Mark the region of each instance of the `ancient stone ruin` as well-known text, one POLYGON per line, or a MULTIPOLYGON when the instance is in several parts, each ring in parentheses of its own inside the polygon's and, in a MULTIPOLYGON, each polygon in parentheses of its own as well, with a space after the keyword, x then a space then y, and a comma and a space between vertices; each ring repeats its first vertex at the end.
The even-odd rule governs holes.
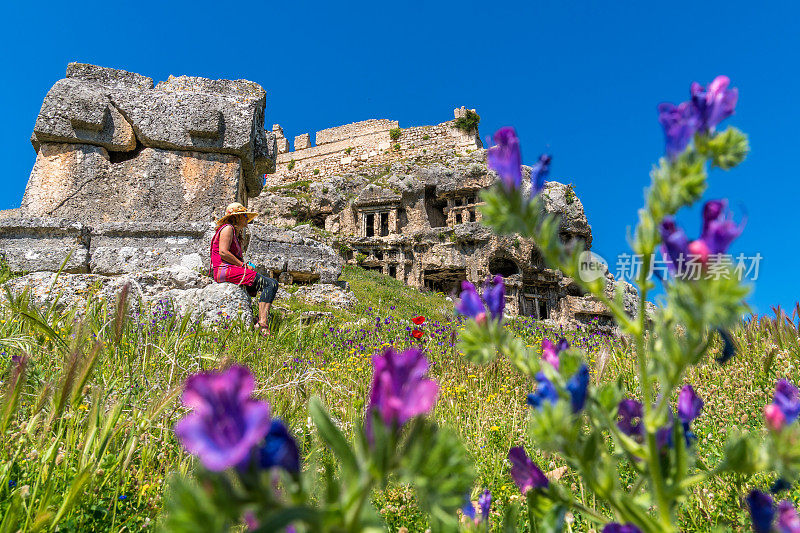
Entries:
MULTIPOLYGON (((12 270, 32 273, 13 281, 14 287, 32 286, 37 297, 46 298, 44 290, 62 267, 62 287, 95 286, 109 294, 126 280, 134 282, 143 300, 170 299, 178 309, 195 310, 210 320, 221 306, 229 313, 250 313, 248 301, 242 290, 229 284, 213 284, 208 276, 208 249, 214 229, 213 222, 230 202, 238 201, 263 214, 249 229, 246 259, 281 282, 306 284, 308 296, 351 306, 354 299, 337 283, 344 260, 386 274, 418 289, 456 294, 463 279, 478 283, 498 273, 506 279, 508 311, 567 324, 610 321, 608 312, 596 299, 583 295, 574 281, 545 266, 534 242, 525 238, 496 236, 480 224, 480 192, 498 179, 487 167, 477 128, 464 118, 478 118, 474 110, 454 109, 453 119, 436 125, 401 128, 396 120, 374 119, 318 131, 312 146, 308 133, 295 137, 292 152, 280 126, 264 130, 265 91, 253 82, 179 76, 157 84, 140 74, 71 62, 65 78, 56 82, 45 98, 30 139, 38 154, 20 208, 0 213, 0 252, 12 270)), ((580 240, 590 249, 592 235, 581 204, 571 186, 550 181, 543 192, 547 211, 560 214, 562 241, 580 240)), ((622 286, 629 309, 634 310, 635 291, 627 284, 622 286)), ((608 274, 610 293, 616 285, 608 274)))
MULTIPOLYGON (((244 80, 219 80, 182 76, 154 84, 152 79, 130 72, 71 62, 64 79, 57 81, 46 95, 30 138, 37 156, 20 208, 0 213, 0 253, 13 271, 39 273, 13 281, 15 285, 46 278, 63 267, 60 283, 65 286, 94 285, 98 287, 117 287, 123 278, 139 286, 142 297, 153 300, 165 295, 179 307, 185 306, 180 297, 194 298, 202 314, 215 315, 217 310, 251 312, 245 294, 235 286, 215 288, 207 275, 213 222, 231 201, 245 204, 262 190, 264 173, 274 171, 277 151, 274 134, 264 130, 265 92, 258 84, 244 80), (202 290, 218 296, 203 302, 202 290), (220 303, 220 298, 236 301, 234 306, 220 303)), ((342 267, 337 254, 323 243, 277 227, 259 224, 251 226, 247 259, 276 275, 309 282, 336 283, 342 267)))
MULTIPOLYGON (((418 288, 456 295, 463 279, 479 284, 490 275, 500 274, 506 279, 508 311, 571 325, 579 323, 611 324, 610 312, 597 300, 584 294, 573 280, 545 266, 535 243, 528 239, 496 236, 480 224, 480 192, 497 181, 497 176, 486 168, 485 155, 477 130, 462 131, 456 121, 472 110, 454 109, 454 120, 435 125, 400 129, 396 120, 369 120, 316 132, 316 146, 311 146, 308 133, 295 138, 294 151, 290 151, 280 126, 272 126, 279 146, 276 172, 268 177, 263 192, 249 204, 271 222, 313 235, 337 249, 344 260, 381 273, 418 288)), ((547 211, 561 215, 561 241, 581 240, 589 250, 593 239, 582 205, 571 186, 549 181, 543 193, 547 211)), ((634 312, 636 293, 632 286, 621 283, 627 309, 634 312)), ((618 285, 608 273, 609 297, 618 285)))

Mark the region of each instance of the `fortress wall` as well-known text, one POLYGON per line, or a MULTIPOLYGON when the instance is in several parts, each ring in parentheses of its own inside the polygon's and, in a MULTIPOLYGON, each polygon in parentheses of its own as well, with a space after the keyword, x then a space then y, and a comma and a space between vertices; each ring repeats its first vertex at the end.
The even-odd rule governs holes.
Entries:
MULTIPOLYGON (((309 135, 305 134, 295 137, 295 151, 288 151, 288 144, 279 125, 272 127, 277 139, 278 152, 276 172, 266 176, 266 186, 274 186, 304 180, 319 181, 332 174, 352 172, 360 167, 390 164, 395 161, 408 158, 440 156, 442 152, 453 151, 463 154, 483 147, 477 132, 466 134, 456 128, 454 120, 430 126, 418 126, 401 129, 400 137, 395 140, 391 138, 391 130, 398 127, 398 122, 385 119, 373 119, 322 130, 316 133, 317 146, 309 146, 309 135)), ((454 110, 455 118, 461 116, 464 112, 463 108, 454 110)))

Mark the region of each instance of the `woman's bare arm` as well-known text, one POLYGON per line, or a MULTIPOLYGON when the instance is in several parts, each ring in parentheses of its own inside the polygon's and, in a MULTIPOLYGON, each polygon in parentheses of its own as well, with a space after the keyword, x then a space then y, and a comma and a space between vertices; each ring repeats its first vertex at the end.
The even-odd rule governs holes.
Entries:
POLYGON ((221 231, 219 239, 219 253, 222 260, 235 266, 244 266, 244 263, 230 252, 230 246, 233 238, 235 238, 235 233, 232 226, 228 225, 221 231))

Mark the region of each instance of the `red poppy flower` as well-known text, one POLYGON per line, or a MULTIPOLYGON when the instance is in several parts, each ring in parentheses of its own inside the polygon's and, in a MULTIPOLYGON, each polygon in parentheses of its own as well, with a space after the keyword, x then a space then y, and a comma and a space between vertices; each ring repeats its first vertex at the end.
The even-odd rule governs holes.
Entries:
POLYGON ((411 336, 415 339, 420 339, 423 335, 423 331, 416 329, 415 329, 411 332, 411 336))
POLYGON ((426 320, 425 317, 421 316, 417 316, 417 317, 412 318, 412 322, 416 325, 422 325, 425 321, 426 320))

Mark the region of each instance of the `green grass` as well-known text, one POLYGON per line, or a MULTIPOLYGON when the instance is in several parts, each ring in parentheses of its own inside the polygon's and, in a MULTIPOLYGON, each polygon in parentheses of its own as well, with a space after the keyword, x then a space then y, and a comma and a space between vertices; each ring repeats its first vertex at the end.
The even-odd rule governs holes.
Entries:
MULTIPOLYGON (((503 359, 482 368, 466 362, 452 345, 461 327, 452 311, 452 303, 440 294, 418 292, 393 279, 355 267, 346 267, 343 274, 360 302, 352 310, 337 310, 292 299, 275 303, 287 311, 274 314, 272 338, 262 339, 235 319, 221 321, 216 327, 202 327, 159 307, 117 322, 114 311, 94 302, 82 318, 61 308, 37 309, 21 298, 0 304, 0 378, 6 392, 14 380, 9 357, 26 353, 30 359, 19 400, 4 395, 0 410, 0 516, 14 516, 15 526, 23 531, 50 530, 57 524, 61 531, 140 531, 158 520, 166 478, 172 474, 189 472, 193 460, 182 452, 171 430, 184 411, 177 402, 183 380, 191 373, 237 361, 248 365, 257 377, 257 393, 271 403, 273 414, 286 420, 307 455, 317 442, 307 425, 309 397, 319 395, 347 433, 362 416, 370 383, 372 354, 390 345, 400 349, 410 346, 411 316, 426 316, 424 344, 432 364, 431 374, 441 387, 433 417, 461 434, 478 472, 475 489, 490 488, 494 497, 493 516, 497 525, 503 509, 512 502, 524 503, 510 477, 505 457, 510 447, 524 443, 544 470, 559 472, 561 482, 591 507, 604 511, 573 472, 556 470, 563 465, 557 458, 538 453, 526 442, 526 396, 532 387, 503 359), (306 325, 299 319, 302 311, 331 311, 333 317, 306 325)), ((763 427, 761 409, 769 400, 776 378, 800 379, 797 330, 768 320, 733 332, 742 352, 724 368, 709 359, 686 376, 707 404, 695 427, 700 462, 711 467, 719 460, 728 432, 763 427)), ((707 531, 715 525, 740 531, 747 521, 740 499, 753 486, 767 487, 768 479, 745 480, 729 477, 696 490, 681 509, 682 530, 707 531)), ((633 357, 624 342, 588 330, 566 334, 571 343, 585 348, 596 379, 621 379, 631 391, 636 388, 633 357)), ((427 523, 408 487, 394 486, 372 497, 391 531, 403 526, 421 532, 427 523)), ((517 319, 507 325, 531 347, 558 334, 529 319, 517 319)), ((581 532, 595 526, 575 515, 572 530, 581 532)), ((621 479, 628 479, 631 472, 621 471, 621 479)))

